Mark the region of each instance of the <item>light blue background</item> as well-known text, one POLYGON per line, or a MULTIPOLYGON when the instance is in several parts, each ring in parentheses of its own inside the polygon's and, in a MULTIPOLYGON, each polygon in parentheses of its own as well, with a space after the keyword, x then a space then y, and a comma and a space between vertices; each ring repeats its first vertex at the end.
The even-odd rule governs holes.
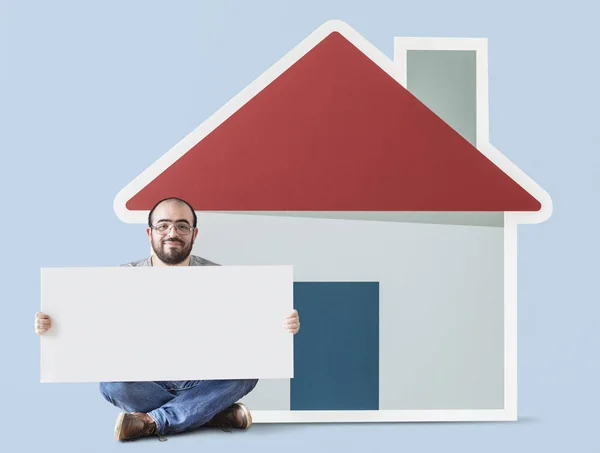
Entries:
MULTIPOLYGON (((597 13, 591 2, 457 1, 186 1, 5 1, 1 1, 0 162, 1 216, 1 338, 2 358, 1 405, 2 449, 6 451, 158 451, 201 451, 238 448, 247 451, 459 451, 463 452, 598 451, 599 358, 598 237, 599 153, 598 111, 597 13), (142 226, 123 224, 112 211, 113 198, 120 189, 322 23, 331 18, 343 19, 391 58, 394 36, 488 37, 489 41, 490 134, 492 143, 551 194, 556 212, 546 224, 519 226, 519 423, 256 425, 246 433, 201 432, 172 437, 165 445, 152 439, 123 446, 111 438, 117 410, 101 399, 95 384, 39 384, 39 341, 33 331, 33 314, 39 307, 39 267, 113 265, 145 256, 148 249, 142 226)), ((147 339, 126 348, 150 346, 147 339)))

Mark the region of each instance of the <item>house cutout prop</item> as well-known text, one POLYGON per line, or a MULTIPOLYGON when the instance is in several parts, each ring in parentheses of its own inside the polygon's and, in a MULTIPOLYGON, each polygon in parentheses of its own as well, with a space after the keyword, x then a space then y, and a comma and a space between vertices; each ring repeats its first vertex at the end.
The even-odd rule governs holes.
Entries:
POLYGON ((294 302, 302 320, 302 331, 295 336, 295 377, 291 380, 263 380, 245 399, 256 422, 482 421, 517 419, 516 244, 517 224, 542 222, 552 214, 552 203, 548 194, 489 143, 486 39, 396 38, 394 62, 342 21, 330 21, 321 26, 120 191, 113 202, 116 214, 126 223, 146 223, 149 209, 160 199, 174 195, 190 202, 197 211, 200 232, 193 252, 223 265, 294 264, 294 302), (459 133, 450 120, 412 92, 409 63, 414 51, 436 56, 463 53, 473 57, 473 137, 459 133))

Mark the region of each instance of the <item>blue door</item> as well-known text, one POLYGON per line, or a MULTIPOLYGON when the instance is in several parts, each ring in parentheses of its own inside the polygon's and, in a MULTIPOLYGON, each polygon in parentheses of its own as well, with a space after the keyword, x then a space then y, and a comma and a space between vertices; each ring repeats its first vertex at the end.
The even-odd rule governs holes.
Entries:
POLYGON ((291 410, 378 410, 379 397, 379 282, 294 282, 294 306, 299 312, 301 320, 301 329, 294 339, 294 377, 291 381, 291 410))

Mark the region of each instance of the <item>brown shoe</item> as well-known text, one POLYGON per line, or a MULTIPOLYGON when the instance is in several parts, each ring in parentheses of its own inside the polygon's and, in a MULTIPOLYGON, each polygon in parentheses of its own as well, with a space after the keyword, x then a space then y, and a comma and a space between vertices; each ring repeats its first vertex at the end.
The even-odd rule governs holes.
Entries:
POLYGON ((156 425, 154 421, 146 413, 132 412, 128 413, 122 412, 118 416, 114 431, 115 439, 120 441, 131 440, 150 435, 157 434, 156 425))
POLYGON ((207 423, 208 426, 217 426, 226 431, 231 431, 231 428, 248 429, 252 423, 252 417, 248 407, 241 403, 235 403, 215 416, 212 420, 207 423))

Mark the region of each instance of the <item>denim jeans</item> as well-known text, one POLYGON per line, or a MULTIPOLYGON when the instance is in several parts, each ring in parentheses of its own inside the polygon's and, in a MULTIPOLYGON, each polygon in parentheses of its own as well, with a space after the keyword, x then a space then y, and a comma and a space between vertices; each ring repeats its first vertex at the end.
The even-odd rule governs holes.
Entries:
POLYGON ((158 433, 162 435, 177 433, 197 428, 208 422, 217 414, 238 401, 256 387, 258 379, 242 379, 236 380, 165 381, 145 382, 100 382, 100 391, 107 401, 127 412, 141 412, 148 413, 156 422, 158 433))

